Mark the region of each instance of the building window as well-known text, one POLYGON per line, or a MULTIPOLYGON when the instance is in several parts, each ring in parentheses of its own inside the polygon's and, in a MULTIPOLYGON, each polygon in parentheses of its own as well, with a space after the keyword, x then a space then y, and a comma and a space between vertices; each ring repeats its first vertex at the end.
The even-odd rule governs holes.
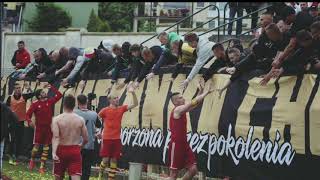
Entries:
POLYGON ((203 8, 204 6, 204 2, 197 2, 197 8, 203 8))
MULTIPOLYGON (((216 7, 215 6, 212 6, 208 9, 212 11, 216 10, 216 7)), ((216 2, 210 2, 210 5, 216 5, 216 2)))
POLYGON ((210 30, 211 28, 215 28, 216 26, 216 21, 211 21, 210 20, 209 25, 210 30))
POLYGON ((204 27, 202 26, 203 22, 196 22, 196 27, 204 27))

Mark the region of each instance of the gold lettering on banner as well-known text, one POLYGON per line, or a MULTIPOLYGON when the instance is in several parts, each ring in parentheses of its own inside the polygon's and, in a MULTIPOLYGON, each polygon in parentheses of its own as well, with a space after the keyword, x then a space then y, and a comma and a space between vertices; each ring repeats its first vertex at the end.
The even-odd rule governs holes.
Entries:
MULTIPOLYGON (((246 138, 248 132, 250 127, 250 113, 254 106, 256 102, 257 98, 272 98, 273 95, 275 91, 275 87, 274 85, 275 79, 273 79, 265 86, 260 86, 259 83, 261 80, 261 78, 254 78, 248 81, 249 86, 247 90, 247 93, 244 98, 242 103, 238 109, 237 114, 237 118, 235 127, 235 131, 236 137, 240 136, 244 138, 246 138)), ((252 137, 253 139, 257 138, 259 139, 263 139, 263 131, 264 127, 254 126, 254 131, 252 137)))
MULTIPOLYGON (((204 101, 199 119, 198 130, 198 132, 207 133, 219 134, 218 127, 220 117, 225 97, 226 92, 225 90, 219 99, 219 95, 218 91, 214 91, 205 98, 204 101)), ((212 81, 212 86, 216 89, 221 89, 230 77, 229 75, 218 74, 214 74, 213 77, 206 82, 206 86, 207 88, 209 82, 212 81)))
MULTIPOLYGON (((279 83, 280 87, 276 103, 273 109, 272 123, 270 131, 270 138, 275 136, 276 130, 279 130, 283 137, 283 131, 286 124, 290 125, 290 132, 291 138, 290 142, 298 154, 305 154, 305 108, 313 86, 311 81, 305 81, 309 78, 305 75, 300 89, 297 98, 296 102, 289 102, 296 82, 296 76, 284 77, 280 78, 279 83)), ((279 143, 284 142, 282 137, 279 143)))
MULTIPOLYGON (((320 133, 319 128, 320 130, 320 123, 319 119, 320 115, 320 86, 314 98, 310 108, 310 127, 309 125, 310 131, 310 146, 311 152, 313 155, 320 156, 320 145, 319 141, 320 133)), ((308 79, 306 79, 306 81, 313 82, 315 82, 316 76, 317 75, 308 75, 308 79)))
POLYGON ((159 90, 159 77, 158 75, 154 76, 151 80, 148 81, 148 86, 146 90, 146 95, 143 109, 142 122, 142 127, 144 128, 148 128, 150 127, 150 123, 152 123, 152 127, 155 129, 159 128, 163 129, 163 110, 166 99, 169 86, 170 82, 168 82, 168 80, 171 76, 171 74, 164 74, 163 77, 160 88, 159 90))

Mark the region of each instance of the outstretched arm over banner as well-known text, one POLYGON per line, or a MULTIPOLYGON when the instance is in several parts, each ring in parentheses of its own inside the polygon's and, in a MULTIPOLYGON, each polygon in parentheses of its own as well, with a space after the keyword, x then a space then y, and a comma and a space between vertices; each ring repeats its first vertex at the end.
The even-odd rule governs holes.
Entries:
MULTIPOLYGON (((200 104, 207 95, 214 91, 215 90, 211 87, 211 83, 209 86, 209 89, 203 92, 192 100, 192 101, 183 105, 177 107, 174 111, 174 117, 175 119, 179 119, 181 116, 183 114, 190 111, 195 108, 198 104, 200 104)), ((202 86, 200 82, 199 84, 199 87, 203 88, 203 84, 202 86)), ((200 92, 202 91, 200 88, 200 92)))

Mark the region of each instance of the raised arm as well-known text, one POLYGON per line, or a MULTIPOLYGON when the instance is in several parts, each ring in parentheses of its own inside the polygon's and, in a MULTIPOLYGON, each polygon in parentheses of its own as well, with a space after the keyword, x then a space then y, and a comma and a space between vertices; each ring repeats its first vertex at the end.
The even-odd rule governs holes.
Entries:
POLYGON ((294 37, 292 38, 291 38, 289 43, 287 47, 285 49, 280 55, 276 57, 272 64, 273 67, 276 68, 280 68, 280 67, 282 63, 294 50, 294 47, 295 49, 297 43, 296 42, 296 38, 294 37))
POLYGON ((131 93, 132 93, 133 100, 133 104, 129 105, 127 109, 130 110, 136 107, 137 105, 138 107, 138 100, 136 95, 134 91, 134 88, 132 84, 129 84, 128 87, 128 92, 131 93))
POLYGON ((209 94, 215 90, 212 88, 211 87, 211 83, 209 86, 210 89, 203 91, 203 84, 202 86, 200 83, 198 87, 200 88, 198 95, 200 92, 200 95, 199 95, 192 100, 191 102, 187 103, 184 105, 179 106, 175 109, 174 114, 174 115, 176 118, 180 118, 181 115, 192 110, 193 109, 199 104, 200 104, 203 99, 209 94))
POLYGON ((75 77, 80 70, 83 65, 85 61, 85 58, 81 56, 78 56, 76 62, 75 66, 68 76, 67 76, 66 80, 67 78, 68 83, 70 83, 75 77))
POLYGON ((55 94, 55 96, 49 99, 50 103, 55 104, 57 102, 62 98, 63 94, 59 91, 58 92, 58 88, 57 90, 53 85, 50 85, 50 90, 52 90, 55 94))

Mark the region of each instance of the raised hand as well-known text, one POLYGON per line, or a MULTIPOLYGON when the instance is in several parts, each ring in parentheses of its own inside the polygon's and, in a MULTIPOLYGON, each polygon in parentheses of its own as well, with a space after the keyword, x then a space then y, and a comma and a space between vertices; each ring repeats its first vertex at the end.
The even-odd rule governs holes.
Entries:
POLYGON ((115 88, 118 90, 122 89, 126 84, 123 82, 122 82, 115 88))
POLYGON ((131 92, 130 93, 134 92, 135 89, 133 85, 133 82, 130 82, 127 87, 127 92, 131 92))
POLYGON ((183 92, 187 87, 189 83, 189 80, 187 79, 183 81, 180 86, 182 88, 183 92))
POLYGON ((146 79, 149 80, 153 78, 154 77, 154 73, 150 73, 146 75, 146 79))
POLYGON ((230 67, 232 68, 226 68, 226 71, 230 74, 234 74, 236 70, 236 68, 234 67, 230 67))

